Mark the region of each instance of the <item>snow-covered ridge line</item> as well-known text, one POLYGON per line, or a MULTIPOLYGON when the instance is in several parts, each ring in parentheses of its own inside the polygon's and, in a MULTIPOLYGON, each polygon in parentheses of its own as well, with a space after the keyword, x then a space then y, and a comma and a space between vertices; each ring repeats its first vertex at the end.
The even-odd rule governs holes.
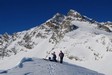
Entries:
POLYGON ((23 58, 20 63, 20 64, 13 68, 8 70, 2 71, 1 70, 0 74, 4 75, 8 74, 6 75, 28 75, 26 74, 31 75, 105 75, 85 68, 78 66, 70 64, 69 64, 65 62, 62 64, 48 61, 40 59, 32 58, 23 58))

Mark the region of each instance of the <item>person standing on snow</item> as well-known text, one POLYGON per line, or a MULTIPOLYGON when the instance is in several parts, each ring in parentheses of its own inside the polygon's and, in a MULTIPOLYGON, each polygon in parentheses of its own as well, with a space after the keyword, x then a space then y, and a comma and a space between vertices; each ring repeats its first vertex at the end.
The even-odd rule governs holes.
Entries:
POLYGON ((63 60, 64 54, 61 50, 59 54, 60 59, 60 63, 63 63, 63 60))

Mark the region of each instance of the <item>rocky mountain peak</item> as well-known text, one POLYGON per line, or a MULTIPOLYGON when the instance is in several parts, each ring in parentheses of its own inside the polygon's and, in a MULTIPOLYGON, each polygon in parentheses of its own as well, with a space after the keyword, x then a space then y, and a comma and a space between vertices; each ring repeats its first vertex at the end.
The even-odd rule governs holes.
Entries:
POLYGON ((76 11, 72 9, 70 9, 70 10, 67 14, 67 16, 72 16, 77 18, 81 18, 81 14, 76 11))
POLYGON ((61 22, 65 19, 65 15, 58 13, 57 12, 55 16, 54 14, 54 16, 51 20, 51 22, 58 24, 56 25, 63 23, 61 22))
POLYGON ((71 9, 70 10, 67 14, 67 17, 72 20, 76 20, 81 21, 92 23, 98 23, 96 21, 90 18, 88 18, 88 17, 81 14, 75 10, 71 9))

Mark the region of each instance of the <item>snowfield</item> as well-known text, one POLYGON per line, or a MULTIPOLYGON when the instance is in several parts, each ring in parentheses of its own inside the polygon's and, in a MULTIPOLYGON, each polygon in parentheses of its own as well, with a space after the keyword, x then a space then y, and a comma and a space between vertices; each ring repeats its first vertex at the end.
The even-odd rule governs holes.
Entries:
POLYGON ((34 58, 23 58, 20 63, 20 64, 13 68, 8 70, 2 71, 0 71, 0 75, 103 75, 103 74, 90 70, 82 67, 70 64, 69 64, 65 62, 62 64, 54 62, 52 62, 40 59, 34 58))

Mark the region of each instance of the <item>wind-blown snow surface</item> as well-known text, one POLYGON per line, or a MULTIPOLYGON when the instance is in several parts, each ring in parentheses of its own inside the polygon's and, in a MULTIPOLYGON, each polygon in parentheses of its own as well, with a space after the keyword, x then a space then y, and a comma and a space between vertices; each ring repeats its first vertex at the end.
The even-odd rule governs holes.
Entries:
MULTIPOLYGON (((72 17, 73 18, 68 25, 74 25, 78 27, 78 28, 75 29, 66 33, 63 33, 65 31, 67 27, 65 23, 65 29, 58 30, 60 29, 55 30, 55 28, 53 31, 52 25, 51 23, 47 23, 52 27, 47 26, 46 23, 42 24, 41 26, 30 29, 30 30, 17 33, 16 37, 15 39, 8 41, 10 42, 8 45, 7 49, 11 56, 9 57, 4 57, 4 58, 0 60, 0 70, 5 70, 10 69, 18 65, 23 58, 25 57, 29 57, 44 58, 48 58, 54 50, 56 53, 58 57, 58 54, 61 49, 65 54, 64 61, 69 63, 74 64, 79 66, 84 67, 97 72, 102 73, 106 75, 112 75, 112 68, 111 66, 112 62, 111 57, 112 59, 112 34, 111 32, 107 32, 98 28, 98 25, 95 23, 91 23, 87 21, 80 21, 80 17, 78 17, 78 21, 76 18, 72 17), (54 31, 58 31, 60 34, 62 31, 63 35, 63 37, 61 37, 53 34, 54 32, 55 34, 58 33, 54 31), (16 49, 15 56, 11 50, 14 48, 15 51, 16 49), (56 41, 53 41, 54 40, 56 41), (14 42, 11 42, 12 41, 14 42), (57 41, 59 42, 56 42, 57 41)), ((64 17, 62 16, 61 20, 63 20, 63 17, 66 24, 66 19, 64 15, 64 17)), ((53 17, 55 21, 57 21, 57 19, 55 20, 55 17, 53 17)), ((56 58, 59 60, 59 57, 56 58)), ((61 24, 60 21, 59 24, 61 24)), ((49 19, 48 22, 50 21, 49 19)), ((5 45, 4 43, 3 46, 5 45)), ((59 15, 58 13, 57 15, 59 15)))
POLYGON ((90 70, 82 67, 66 63, 65 62, 62 64, 54 62, 46 61, 47 60, 38 59, 32 58, 34 59, 30 58, 23 58, 20 63, 20 64, 13 68, 8 70, 2 71, 1 70, 0 75, 103 75, 103 74, 90 70))

